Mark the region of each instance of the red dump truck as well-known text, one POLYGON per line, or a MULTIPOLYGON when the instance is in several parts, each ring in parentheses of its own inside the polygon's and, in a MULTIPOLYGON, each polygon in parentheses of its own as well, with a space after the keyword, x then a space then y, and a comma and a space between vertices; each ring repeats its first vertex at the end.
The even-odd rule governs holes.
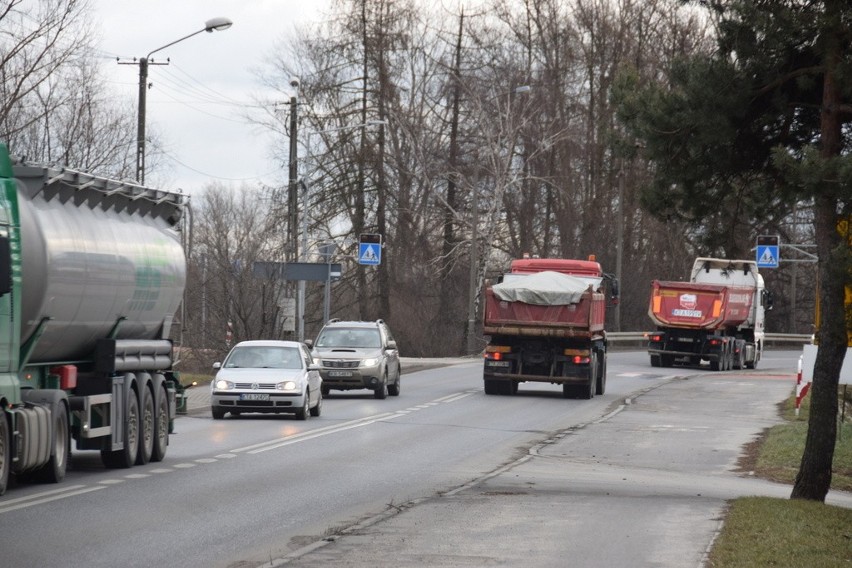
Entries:
POLYGON ((755 261, 709 258, 696 258, 689 281, 652 281, 648 315, 658 329, 648 334, 651 365, 655 367, 670 367, 674 364, 700 365, 702 361, 708 361, 713 371, 756 367, 763 351, 765 311, 771 308, 771 296, 765 289, 755 261))
POLYGON ((496 284, 486 286, 484 293, 484 334, 488 337, 484 366, 484 389, 486 394, 515 395, 521 382, 544 382, 562 385, 564 397, 589 399, 605 393, 607 345, 605 326, 606 296, 606 283, 609 283, 612 301, 617 303, 618 293, 617 279, 603 273, 593 256, 586 260, 525 258, 512 261, 510 271, 502 276, 496 284))

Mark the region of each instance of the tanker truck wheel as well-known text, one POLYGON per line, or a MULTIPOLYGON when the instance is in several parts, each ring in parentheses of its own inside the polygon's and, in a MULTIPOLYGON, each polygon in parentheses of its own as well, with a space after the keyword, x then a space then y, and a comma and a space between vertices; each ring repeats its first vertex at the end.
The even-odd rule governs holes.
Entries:
POLYGON ((127 406, 125 414, 125 433, 124 448, 115 451, 101 450, 101 457, 105 466, 109 468, 130 468, 135 462, 138 453, 139 441, 139 411, 138 398, 135 391, 131 390, 128 397, 127 406))
POLYGON ((163 460, 165 456, 169 438, 169 413, 167 393, 165 388, 159 388, 159 395, 155 404, 155 426, 153 450, 151 457, 151 462, 159 462, 163 460))
POLYGON ((64 479, 67 467, 70 444, 70 438, 67 408, 64 403, 60 402, 54 405, 52 413, 53 425, 53 445, 49 462, 34 472, 34 478, 41 482, 52 483, 58 483, 64 479))
POLYGON ((8 485, 10 470, 10 438, 9 434, 10 430, 9 423, 5 412, 0 408, 0 495, 4 494, 8 485))
POLYGON ((155 438, 155 408, 152 394, 148 386, 142 384, 140 395, 141 402, 140 406, 138 446, 138 452, 135 461, 136 465, 145 465, 150 461, 153 453, 155 438))

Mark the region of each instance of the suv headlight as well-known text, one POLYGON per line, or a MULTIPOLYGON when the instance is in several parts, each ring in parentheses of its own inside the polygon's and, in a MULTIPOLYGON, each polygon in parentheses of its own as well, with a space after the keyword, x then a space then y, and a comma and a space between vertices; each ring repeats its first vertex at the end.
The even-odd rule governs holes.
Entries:
POLYGON ((216 390, 230 390, 234 389, 234 383, 226 380, 217 380, 215 383, 216 390))
POLYGON ((277 383, 275 387, 279 390, 290 391, 296 390, 296 381, 286 381, 285 382, 277 383))
POLYGON ((370 367, 375 366, 378 364, 379 360, 378 358, 367 358, 369 359, 365 359, 361 360, 360 365, 362 367, 370 367))

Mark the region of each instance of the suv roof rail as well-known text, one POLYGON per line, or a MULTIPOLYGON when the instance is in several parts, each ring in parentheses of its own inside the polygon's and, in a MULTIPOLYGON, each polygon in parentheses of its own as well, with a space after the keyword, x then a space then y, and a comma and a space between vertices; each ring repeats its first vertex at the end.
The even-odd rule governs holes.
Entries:
POLYGON ((341 321, 339 318, 331 318, 333 319, 329 319, 327 323, 335 323, 341 321))
POLYGON ((379 324, 383 324, 385 323, 383 319, 378 319, 375 321, 379 324))

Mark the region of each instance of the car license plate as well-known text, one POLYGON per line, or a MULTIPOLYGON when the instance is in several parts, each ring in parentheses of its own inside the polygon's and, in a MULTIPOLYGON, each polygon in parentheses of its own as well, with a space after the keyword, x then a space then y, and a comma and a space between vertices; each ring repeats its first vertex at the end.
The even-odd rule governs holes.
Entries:
POLYGON ((350 377, 353 375, 352 371, 333 370, 328 373, 330 377, 350 377))
POLYGON ((263 393, 246 393, 240 395, 240 400, 251 401, 269 401, 269 394, 263 393))

